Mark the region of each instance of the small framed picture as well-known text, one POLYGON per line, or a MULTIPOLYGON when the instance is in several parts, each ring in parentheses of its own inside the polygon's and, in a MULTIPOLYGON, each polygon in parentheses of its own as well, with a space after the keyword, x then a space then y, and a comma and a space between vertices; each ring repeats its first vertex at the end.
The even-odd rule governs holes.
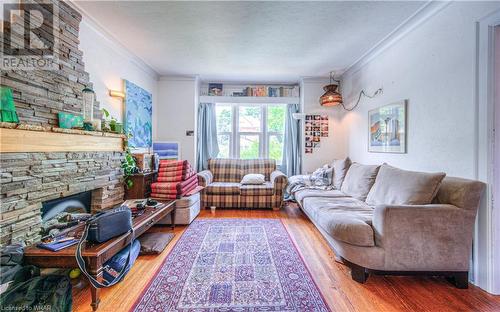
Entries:
POLYGON ((305 151, 306 154, 312 154, 313 150, 312 148, 306 148, 305 151))
POLYGON ((328 132, 321 132, 321 137, 328 137, 328 132))
POLYGON ((222 94, 223 88, 223 84, 221 83, 209 83, 208 87, 208 91, 209 95, 216 96, 221 96, 222 94))
POLYGON ((314 149, 315 148, 319 148, 320 146, 320 142, 316 142, 314 143, 313 144, 314 149))
POLYGON ((368 143, 368 152, 394 153, 406 153, 406 148, 407 118, 406 113, 407 103, 406 99, 398 102, 383 106, 369 111, 368 116, 368 134, 369 138, 368 143))
POLYGON ((306 142, 305 143, 305 147, 308 148, 313 147, 313 143, 310 141, 306 142))
POLYGON ((180 149, 180 145, 179 142, 161 141, 163 142, 153 142, 153 153, 159 154, 158 155, 160 160, 161 159, 177 160, 181 159, 180 149))

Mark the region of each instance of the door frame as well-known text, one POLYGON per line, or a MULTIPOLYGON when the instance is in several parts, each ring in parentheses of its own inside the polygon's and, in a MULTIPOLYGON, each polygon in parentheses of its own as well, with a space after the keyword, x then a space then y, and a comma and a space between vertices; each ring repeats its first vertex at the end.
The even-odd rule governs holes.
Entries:
POLYGON ((499 209, 500 199, 495 200, 494 195, 495 186, 500 187, 495 185, 494 173, 495 157, 494 151, 495 137, 495 116, 494 89, 495 85, 494 76, 495 45, 494 40, 494 27, 500 25, 500 9, 476 22, 475 89, 474 95, 476 107, 475 130, 476 135, 475 144, 475 175, 477 179, 487 183, 486 190, 476 220, 474 240, 472 282, 478 286, 493 294, 500 294, 500 213, 494 212, 499 209), (495 204, 497 209, 493 208, 495 204))

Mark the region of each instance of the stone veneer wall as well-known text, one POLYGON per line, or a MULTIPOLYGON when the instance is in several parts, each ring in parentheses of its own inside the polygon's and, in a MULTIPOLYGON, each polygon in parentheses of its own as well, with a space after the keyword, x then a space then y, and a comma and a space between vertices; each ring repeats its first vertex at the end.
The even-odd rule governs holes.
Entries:
MULTIPOLYGON (((0 246, 16 242, 34 243, 40 238, 41 210, 42 202, 53 199, 93 189, 92 198, 92 210, 96 211, 112 207, 122 202, 124 197, 123 178, 121 167, 122 152, 59 152, 57 153, 0 153, 0 175, 1 179, 0 198, 0 246)), ((52 0, 59 10, 59 30, 55 35, 59 40, 59 45, 55 50, 54 57, 60 66, 57 70, 49 71, 36 70, 28 71, 0 71, 0 85, 12 87, 16 107, 21 124, 18 128, 49 131, 58 124, 57 112, 66 112, 82 115, 83 98, 82 91, 85 86, 92 87, 82 59, 83 52, 78 49, 79 26, 83 16, 64 2, 52 0)), ((97 100, 94 109, 94 118, 102 118, 97 100)), ((36 33, 45 41, 44 31, 52 31, 41 29, 36 33)), ((21 35, 17 34, 14 39, 22 39, 21 35)), ((10 40, 2 36, 1 40, 10 40)))
MULTIPOLYGON (((26 123, 43 126, 58 126, 58 112, 65 112, 82 115, 83 102, 82 90, 87 86, 92 88, 92 84, 89 80, 89 75, 85 70, 83 60, 83 52, 78 49, 79 41, 78 36, 80 23, 82 19, 81 14, 62 1, 52 1, 58 8, 59 17, 58 19, 60 32, 55 33, 58 44, 54 50, 54 59, 59 65, 58 70, 33 70, 25 71, 17 70, 1 71, 0 84, 12 88, 17 112, 21 123, 26 123)), ((94 117, 101 118, 99 104, 96 100, 94 107, 94 117)), ((15 30, 20 31, 19 27, 11 26, 14 38, 22 39, 22 34, 15 34, 15 30)), ((44 32, 36 33, 45 41, 49 40, 44 32)), ((6 42, 10 38, 3 38, 6 42)), ((50 33, 51 29, 45 29, 50 33)))
POLYGON ((124 193, 122 172, 120 168, 122 153, 118 152, 63 152, 59 153, 3 153, 0 160, 1 168, 1 181, 2 185, 0 190, 1 208, 1 216, 0 223, 2 230, 0 236, 0 246, 14 242, 21 242, 32 243, 40 239, 41 212, 42 202, 86 191, 93 190, 92 197, 92 208, 94 212, 120 204, 123 200, 124 193))

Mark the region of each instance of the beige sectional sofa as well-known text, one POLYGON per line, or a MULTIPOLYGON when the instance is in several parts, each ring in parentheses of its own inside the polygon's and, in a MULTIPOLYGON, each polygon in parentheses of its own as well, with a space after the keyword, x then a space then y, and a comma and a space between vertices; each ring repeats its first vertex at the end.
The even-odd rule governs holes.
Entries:
POLYGON ((327 240, 337 256, 352 269, 352 278, 359 282, 364 282, 370 273, 403 275, 410 274, 427 274, 448 276, 460 289, 468 286, 468 273, 475 219, 485 185, 481 182, 459 178, 445 177, 445 173, 427 173, 402 170, 385 164, 378 166, 370 166, 354 163, 349 166, 350 160, 335 160, 332 183, 337 189, 329 190, 307 189, 297 191, 294 195, 301 208, 312 221, 327 240))

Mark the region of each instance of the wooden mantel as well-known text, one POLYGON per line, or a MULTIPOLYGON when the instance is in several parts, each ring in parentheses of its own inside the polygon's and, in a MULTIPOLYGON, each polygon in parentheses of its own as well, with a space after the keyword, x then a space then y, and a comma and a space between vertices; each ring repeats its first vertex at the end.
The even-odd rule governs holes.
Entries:
POLYGON ((101 132, 93 132, 78 130, 74 130, 55 128, 31 130, 28 128, 8 128, 0 127, 0 153, 6 153, 29 152, 77 152, 124 151, 124 142, 125 136, 123 135, 101 132))

